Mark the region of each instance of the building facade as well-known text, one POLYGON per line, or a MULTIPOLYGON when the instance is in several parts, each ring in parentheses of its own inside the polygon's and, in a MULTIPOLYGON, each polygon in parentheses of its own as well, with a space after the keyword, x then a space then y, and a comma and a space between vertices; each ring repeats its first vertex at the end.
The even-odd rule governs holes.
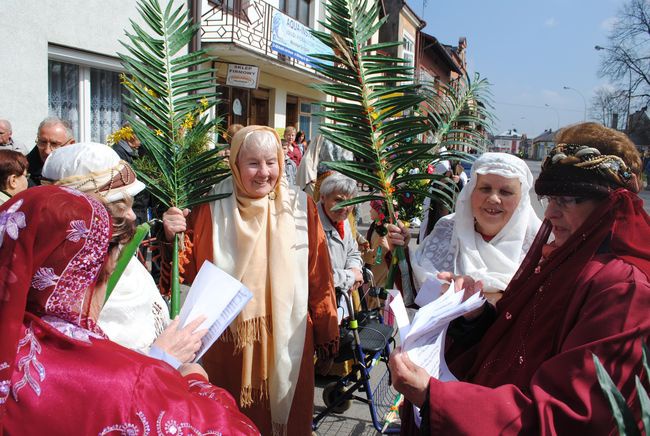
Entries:
POLYGON ((548 129, 543 132, 539 135, 533 139, 532 154, 531 159, 538 160, 543 160, 547 156, 550 151, 555 145, 555 134, 558 133, 551 130, 553 129, 548 129))
MULTIPOLYGON (((76 140, 104 142, 107 135, 118 129, 124 121, 123 87, 120 83, 120 74, 124 70, 116 53, 126 51, 119 43, 132 18, 141 25, 134 0, 81 0, 29 2, 10 0, 2 4, 5 17, 9 17, 0 31, 3 43, 0 52, 3 59, 10 60, 0 73, 0 117, 11 120, 15 140, 33 145, 39 122, 48 115, 57 115, 71 122, 76 140)), ((214 65, 223 102, 219 109, 229 123, 263 124, 282 129, 289 124, 305 131, 308 138, 316 133, 320 120, 314 115, 325 96, 309 86, 324 81, 313 72, 304 54, 323 50, 315 44, 308 30, 322 17, 323 5, 321 0, 273 0, 269 3, 258 0, 245 1, 233 0, 214 1, 196 0, 177 4, 185 4, 202 26, 200 45, 218 58, 214 65)))
POLYGON ((226 0, 214 1, 202 0, 201 47, 219 59, 214 64, 223 102, 219 109, 229 124, 264 124, 281 130, 288 125, 304 131, 308 139, 317 133, 320 119, 315 115, 326 96, 312 88, 312 84, 323 83, 324 79, 316 74, 311 67, 312 60, 306 54, 329 51, 309 33, 309 29, 318 27, 317 21, 322 18, 324 7, 320 0, 271 0, 267 2, 260 0, 226 0))
POLYGON ((502 133, 493 137, 492 144, 490 147, 490 151, 499 152, 509 153, 515 155, 519 154, 520 149, 520 145, 523 138, 522 134, 518 133, 516 129, 510 129, 502 133))
POLYGON ((0 73, 0 117, 12 121, 14 137, 17 141, 33 146, 39 122, 48 115, 57 115, 70 121, 77 141, 103 141, 108 134, 120 127, 123 121, 123 104, 119 73, 123 70, 116 53, 125 49, 117 42, 124 37, 124 29, 132 18, 139 22, 134 0, 113 0, 109 2, 96 0, 40 1, 5 0, 3 4, 4 23, 0 30, 0 55, 5 61, 0 73))

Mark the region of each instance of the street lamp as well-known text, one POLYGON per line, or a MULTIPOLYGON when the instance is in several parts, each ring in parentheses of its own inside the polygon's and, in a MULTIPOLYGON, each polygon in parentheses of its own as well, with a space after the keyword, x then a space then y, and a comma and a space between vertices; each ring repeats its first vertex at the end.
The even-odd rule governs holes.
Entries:
MULTIPOLYGON (((631 101, 632 95, 631 97, 632 87, 632 69, 628 67, 629 82, 628 86, 627 99, 627 109, 626 126, 626 130, 630 131, 629 130, 630 112, 631 101)), ((601 46, 599 45, 595 45, 594 49, 598 51, 607 50, 616 53, 616 51, 610 48, 601 46)))
POLYGON ((554 111, 556 115, 557 119, 557 129, 555 130, 559 130, 560 122, 560 118, 558 110, 552 106, 548 104, 545 104, 545 108, 546 107, 554 111))
POLYGON ((563 89, 566 90, 572 90, 579 94, 583 100, 584 108, 584 112, 583 121, 586 121, 587 113, 587 105, 586 100, 583 94, 578 90, 574 88, 567 86, 563 86, 563 89))

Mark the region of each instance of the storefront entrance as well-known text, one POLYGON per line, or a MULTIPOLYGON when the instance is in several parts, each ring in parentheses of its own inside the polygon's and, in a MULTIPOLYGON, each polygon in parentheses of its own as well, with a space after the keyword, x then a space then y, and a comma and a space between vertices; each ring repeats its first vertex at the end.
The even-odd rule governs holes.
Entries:
POLYGON ((232 124, 241 124, 245 126, 254 124, 261 125, 269 125, 269 90, 261 88, 256 90, 252 90, 230 87, 223 85, 219 87, 221 92, 221 103, 218 107, 218 113, 225 118, 224 128, 232 124))

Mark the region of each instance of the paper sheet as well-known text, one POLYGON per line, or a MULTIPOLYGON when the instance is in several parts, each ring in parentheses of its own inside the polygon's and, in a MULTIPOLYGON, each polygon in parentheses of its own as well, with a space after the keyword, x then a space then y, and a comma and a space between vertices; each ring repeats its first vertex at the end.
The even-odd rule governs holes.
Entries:
MULTIPOLYGON (((447 329, 450 322, 464 314, 480 308, 484 303, 485 299, 476 293, 462 303, 463 291, 457 292, 448 291, 436 300, 421 308, 414 318, 408 335, 402 346, 412 360, 417 364, 427 370, 430 376, 442 380, 442 375, 448 372, 444 357, 444 342, 447 329)), ((445 375, 449 377, 451 373, 445 375)))
POLYGON ((202 339, 202 344, 194 361, 197 362, 200 358, 225 330, 240 312, 252 297, 252 293, 240 282, 217 267, 209 261, 205 261, 201 267, 190 289, 179 315, 180 319, 180 326, 183 327, 203 314, 208 318, 197 329, 208 329, 207 333, 202 339))
MULTIPOLYGON (((402 349, 407 352, 411 360, 416 364, 424 368, 431 376, 444 381, 456 380, 447 367, 444 357, 444 345, 446 333, 449 323, 464 314, 477 309, 486 301, 478 292, 462 302, 463 292, 448 291, 430 303, 420 308, 411 323, 409 323, 408 316, 399 292, 389 291, 392 298, 390 307, 399 328, 402 349)), ((450 289, 455 285, 451 282, 450 289)))
MULTIPOLYGON (((442 381, 457 381, 456 377, 452 374, 447 365, 444 355, 446 333, 450 322, 464 314, 480 308, 486 300, 477 293, 462 302, 464 291, 453 292, 454 286, 453 280, 450 285, 449 290, 440 296, 441 284, 436 280, 428 279, 419 293, 418 298, 426 285, 425 295, 429 298, 438 292, 438 296, 429 303, 422 306, 416 314, 412 323, 406 327, 406 332, 403 336, 400 328, 400 337, 403 349, 414 363, 424 368, 430 376, 442 381)), ((396 314, 402 311, 406 312, 401 298, 395 298, 391 304, 391 309, 396 314)), ((421 422, 418 408, 413 405, 415 424, 419 429, 421 422)))
POLYGON ((428 278, 423 284, 418 292, 414 302, 419 306, 422 307, 428 304, 436 299, 441 295, 442 287, 442 283, 438 279, 432 278, 428 278))
POLYGON ((410 323, 403 299, 399 290, 392 289, 387 291, 391 297, 389 304, 390 311, 397 325, 401 343, 403 343, 408 333, 410 327, 410 323))

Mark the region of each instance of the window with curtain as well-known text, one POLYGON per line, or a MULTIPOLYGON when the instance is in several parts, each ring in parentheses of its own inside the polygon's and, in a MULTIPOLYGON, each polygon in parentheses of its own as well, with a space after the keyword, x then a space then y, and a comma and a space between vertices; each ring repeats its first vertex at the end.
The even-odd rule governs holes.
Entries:
POLYGON ((119 77, 119 73, 91 68, 90 73, 91 96, 90 101, 91 140, 97 142, 105 142, 106 137, 121 127, 125 110, 122 101, 122 88, 119 77))
POLYGON ((107 136, 120 128, 123 123, 126 110, 122 97, 123 88, 121 84, 118 72, 100 69, 84 65, 82 57, 79 64, 62 62, 50 59, 48 63, 49 74, 48 78, 49 88, 48 92, 49 114, 57 116, 71 123, 75 139, 79 141, 89 141, 105 143, 107 136))
POLYGON ((80 128, 79 120, 80 108, 80 75, 79 66, 50 60, 48 67, 48 111, 50 116, 56 116, 70 122, 72 127, 75 138, 79 138, 80 128))

